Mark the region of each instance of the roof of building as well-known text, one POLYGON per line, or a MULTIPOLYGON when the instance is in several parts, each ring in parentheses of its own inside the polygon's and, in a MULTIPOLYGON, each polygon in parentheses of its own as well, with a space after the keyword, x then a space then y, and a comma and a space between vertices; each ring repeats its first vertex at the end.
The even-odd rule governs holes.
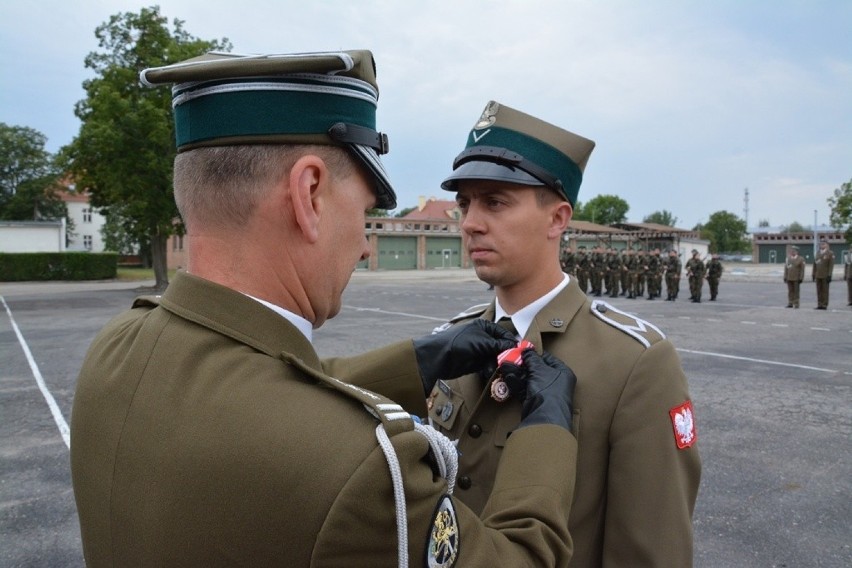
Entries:
POLYGON ((433 197, 428 199, 421 198, 420 202, 416 208, 401 218, 405 219, 416 220, 440 220, 457 219, 458 206, 454 200, 441 200, 433 197))

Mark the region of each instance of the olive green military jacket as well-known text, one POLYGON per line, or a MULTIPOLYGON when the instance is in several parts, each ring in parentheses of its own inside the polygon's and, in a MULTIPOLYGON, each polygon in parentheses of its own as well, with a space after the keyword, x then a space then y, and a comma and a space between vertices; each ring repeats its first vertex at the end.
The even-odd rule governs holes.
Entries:
POLYGON ((800 282, 804 279, 805 271, 805 262, 802 256, 798 256, 794 257, 790 256, 786 260, 784 272, 784 281, 796 281, 800 282))
POLYGON ((400 555, 412 566, 565 566, 571 547, 566 520, 572 496, 576 441, 563 428, 546 425, 519 429, 504 452, 506 462, 482 518, 448 495, 448 483, 437 474, 429 442, 397 404, 369 390, 417 393, 415 406, 425 405, 410 340, 373 354, 323 364, 306 338, 284 318, 242 294, 180 272, 160 300, 142 300, 108 324, 91 345, 78 380, 71 425, 71 470, 87 566, 225 566, 354 567, 397 566, 400 555), (345 365, 363 379, 359 387, 333 379, 324 371, 345 365), (398 465, 391 468, 386 452, 395 455, 398 465), (380 434, 387 434, 388 447, 380 448, 380 434))
POLYGON ((706 266, 706 275, 707 279, 718 279, 722 276, 724 269, 723 265, 719 260, 715 259, 711 259, 706 266))
MULTIPOLYGON (((695 420, 685 377, 674 347, 655 326, 613 309, 601 301, 590 302, 573 281, 537 314, 525 338, 565 362, 578 377, 574 400, 574 432, 578 440, 577 482, 568 525, 575 545, 571 567, 663 567, 682 568, 692 566, 693 534, 691 519, 699 485, 701 466, 696 442, 695 420)), ((478 512, 492 491, 494 474, 511 432, 520 420, 520 402, 514 398, 500 404, 491 399, 487 383, 478 376, 472 375, 438 384, 429 417, 452 438, 459 438, 459 487, 455 495, 478 512)), ((458 318, 458 322, 477 316, 494 320, 494 303, 483 310, 458 318)))
POLYGON ((834 268, 834 254, 829 250, 817 252, 812 269, 812 278, 817 279, 830 279, 834 268))
POLYGON ((689 277, 692 278, 696 278, 700 279, 703 278, 706 270, 704 262, 699 259, 692 258, 687 261, 685 266, 689 277))

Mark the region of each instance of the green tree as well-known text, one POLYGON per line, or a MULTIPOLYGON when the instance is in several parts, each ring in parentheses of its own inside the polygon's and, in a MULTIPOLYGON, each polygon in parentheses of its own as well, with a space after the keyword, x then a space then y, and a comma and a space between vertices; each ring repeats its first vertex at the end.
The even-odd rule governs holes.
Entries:
POLYGON ((833 196, 828 199, 828 203, 831 208, 830 217, 831 224, 836 228, 847 226, 844 236, 847 243, 852 244, 852 178, 850 181, 842 184, 841 187, 835 189, 833 196))
POLYGON ((396 213, 395 212, 394 217, 398 218, 402 218, 403 217, 409 213, 417 209, 417 207, 408 207, 402 209, 396 213))
POLYGON ((656 211, 650 214, 643 219, 643 223, 654 223, 671 227, 675 227, 678 221, 678 217, 674 217, 672 213, 666 210, 662 210, 660 211, 656 211))
POLYGON ((760 221, 759 219, 758 227, 762 227, 761 228, 770 226, 770 223, 768 219, 761 219, 760 221))
POLYGON ((14 220, 58 219, 67 216, 67 207, 58 195, 59 188, 58 175, 53 156, 45 150, 46 136, 40 132, 29 127, 15 126, 0 123, 0 219, 14 220))
POLYGON ((798 233, 805 232, 807 229, 803 225, 796 221, 791 223, 791 224, 784 228, 782 232, 787 233, 798 233))
POLYGON ((725 211, 718 211, 711 215, 707 223, 698 226, 703 238, 710 240, 710 250, 717 252, 747 252, 749 247, 745 237, 747 231, 746 222, 732 213, 725 211))
POLYGON ((600 195, 591 199, 585 204, 577 202, 574 214, 574 218, 581 220, 588 221, 603 225, 607 225, 626 221, 626 216, 629 209, 628 203, 620 197, 612 195, 600 195))
POLYGON ((169 236, 182 229, 173 196, 172 167, 176 150, 169 88, 150 89, 141 85, 138 78, 142 69, 171 64, 213 50, 230 50, 228 39, 205 41, 194 37, 184 30, 182 21, 175 19, 171 28, 157 6, 141 9, 139 13, 120 13, 112 16, 94 31, 101 51, 88 53, 84 65, 95 72, 96 77, 83 83, 87 98, 77 103, 75 113, 81 121, 80 133, 62 152, 65 165, 74 173, 78 185, 91 191, 93 206, 109 209, 115 207, 121 220, 116 223, 138 244, 149 243, 157 288, 164 288, 168 283, 166 264, 166 244, 169 236))

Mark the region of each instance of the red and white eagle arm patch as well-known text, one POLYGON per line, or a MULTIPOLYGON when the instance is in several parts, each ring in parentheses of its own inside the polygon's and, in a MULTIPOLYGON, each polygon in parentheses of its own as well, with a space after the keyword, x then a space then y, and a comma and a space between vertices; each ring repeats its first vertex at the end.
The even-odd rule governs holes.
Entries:
POLYGON ((691 401, 687 400, 682 404, 671 409, 669 412, 672 423, 676 445, 680 449, 685 449, 693 445, 697 439, 697 434, 693 407, 691 401))

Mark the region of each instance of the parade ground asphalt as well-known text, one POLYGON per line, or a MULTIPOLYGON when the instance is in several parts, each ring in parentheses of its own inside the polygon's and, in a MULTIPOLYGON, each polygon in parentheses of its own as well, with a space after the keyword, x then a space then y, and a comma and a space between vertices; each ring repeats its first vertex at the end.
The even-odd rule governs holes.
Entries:
MULTIPOLYGON (((828 311, 816 310, 815 287, 808 279, 802 286, 801 309, 786 309, 786 289, 777 266, 727 266, 717 302, 708 302, 706 284, 702 304, 690 303, 684 281, 677 302, 619 297, 605 300, 660 327, 678 348, 694 402, 703 473, 695 514, 695 567, 852 567, 852 308, 846 305, 845 283, 835 277, 828 311)), ((78 567, 84 565, 69 469, 69 426, 77 374, 87 347, 99 329, 153 283, 82 282, 78 283, 0 283, 0 555, 0 567, 78 567)), ((344 295, 342 312, 316 332, 315 345, 322 356, 354 354, 401 338, 425 334, 465 308, 489 301, 492 293, 468 269, 355 273, 344 295)))

